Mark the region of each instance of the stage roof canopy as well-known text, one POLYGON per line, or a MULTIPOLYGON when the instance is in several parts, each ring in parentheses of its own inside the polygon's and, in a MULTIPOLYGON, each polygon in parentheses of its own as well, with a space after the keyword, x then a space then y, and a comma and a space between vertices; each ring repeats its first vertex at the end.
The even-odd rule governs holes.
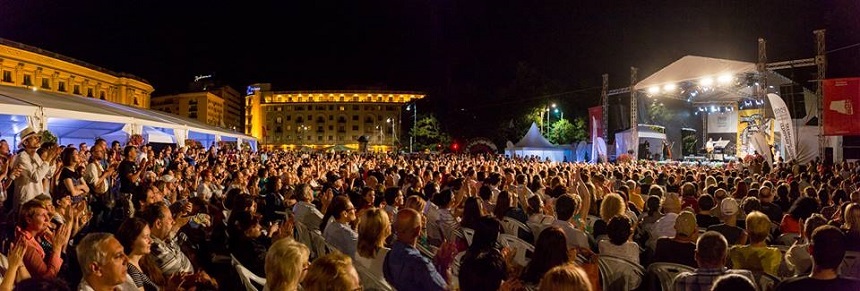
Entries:
MULTIPOLYGON (((754 87, 750 86, 744 78, 748 76, 754 76, 757 72, 755 63, 740 61, 688 55, 681 58, 640 81, 635 85, 633 89, 646 91, 653 95, 659 88, 659 93, 672 95, 676 98, 680 97, 694 103, 701 102, 734 102, 751 98, 754 93, 754 87), (667 93, 666 88, 671 88, 674 93, 667 93)), ((778 92, 779 86, 791 83, 791 80, 773 71, 767 71, 765 75, 770 92, 778 92)))

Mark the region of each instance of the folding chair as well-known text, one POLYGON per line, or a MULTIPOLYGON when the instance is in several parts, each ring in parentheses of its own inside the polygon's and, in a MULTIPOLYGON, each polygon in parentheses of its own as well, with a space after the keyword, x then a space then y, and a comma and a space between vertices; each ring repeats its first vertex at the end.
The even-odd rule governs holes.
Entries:
POLYGON ((776 290, 776 286, 782 281, 777 277, 773 275, 767 273, 763 273, 753 274, 756 279, 756 283, 759 291, 771 291, 776 290))
MULTIPOLYGON (((674 280, 681 272, 693 272, 694 268, 684 265, 672 263, 658 262, 648 266, 647 271, 650 279, 652 275, 658 280, 663 291, 669 291, 674 290, 674 280)), ((653 286, 653 284, 648 286, 653 286)))
POLYGON ((236 270, 243 285, 246 291, 256 291, 260 290, 253 284, 255 283, 261 286, 265 286, 266 282, 266 278, 263 278, 258 276, 245 267, 231 254, 231 260, 232 264, 236 270))
POLYGON ((505 217, 502 221, 502 225, 506 234, 514 235, 519 237, 520 230, 528 233, 533 234, 531 230, 528 226, 517 220, 509 217, 505 217))
POLYGON ((854 251, 847 251, 841 264, 839 268, 839 274, 842 276, 851 278, 860 279, 860 262, 858 262, 858 258, 860 258, 860 252, 854 251))
POLYGON ((514 257, 514 261, 521 266, 525 267, 530 260, 530 256, 534 253, 534 246, 523 240, 514 235, 504 234, 500 234, 499 239, 502 244, 515 250, 516 252, 514 257))
POLYGON ((643 267, 627 260, 610 256, 600 255, 598 259, 603 290, 608 291, 619 291, 636 290, 642 283, 645 271, 643 267))
POLYGON ((385 278, 380 278, 371 273, 367 268, 353 261, 353 265, 357 272, 359 276, 361 285, 363 290, 374 291, 391 291, 395 290, 383 279, 385 278))

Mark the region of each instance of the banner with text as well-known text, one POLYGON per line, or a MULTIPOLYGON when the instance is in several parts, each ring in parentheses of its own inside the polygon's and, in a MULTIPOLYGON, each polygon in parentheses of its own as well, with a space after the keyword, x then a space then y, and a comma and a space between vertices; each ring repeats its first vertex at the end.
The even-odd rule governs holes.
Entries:
POLYGON ((796 141, 794 128, 788 107, 782 98, 775 94, 771 93, 767 95, 773 110, 776 126, 780 129, 782 146, 785 153, 785 161, 796 160, 796 141))
POLYGON ((860 78, 844 78, 842 79, 829 79, 823 81, 824 108, 822 108, 823 114, 824 135, 860 135, 860 116, 853 107, 860 105, 860 78))

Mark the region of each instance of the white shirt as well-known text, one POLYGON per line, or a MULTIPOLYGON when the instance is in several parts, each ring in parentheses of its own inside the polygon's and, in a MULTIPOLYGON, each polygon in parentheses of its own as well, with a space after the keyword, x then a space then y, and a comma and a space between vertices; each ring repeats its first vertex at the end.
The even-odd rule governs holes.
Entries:
POLYGON ((589 248, 588 238, 584 232, 575 228, 570 222, 561 220, 557 220, 552 223, 552 225, 561 228, 565 234, 567 239, 567 245, 568 249, 575 247, 589 248))
POLYGON ((369 270, 371 274, 372 274, 376 277, 384 280, 383 267, 386 255, 390 249, 382 247, 376 254, 374 258, 366 258, 357 253, 355 257, 355 262, 369 270))
POLYGON ((628 241, 621 245, 616 245, 612 243, 608 240, 602 240, 598 242, 599 254, 602 255, 607 255, 620 258, 626 259, 639 265, 640 249, 637 243, 628 241))
POLYGON ((292 211, 294 215, 295 219, 303 224, 308 228, 312 230, 319 230, 319 227, 322 221, 323 215, 320 211, 316 209, 315 205, 307 202, 302 201, 298 201, 293 207, 292 211))
POLYGON ((99 162, 95 161, 88 164, 84 173, 84 179, 86 183, 93 186, 93 193, 107 193, 110 187, 110 179, 106 177, 100 185, 95 185, 99 178, 105 170, 104 170, 99 162))
POLYGON ((41 194, 48 194, 43 187, 42 180, 51 176, 55 171, 55 166, 50 163, 44 162, 39 155, 34 152, 32 156, 23 150, 16 158, 12 169, 22 166, 22 172, 15 180, 14 210, 28 201, 41 194))
POLYGON ((670 213, 672 212, 666 214, 661 218, 655 222, 653 229, 652 237, 657 238, 664 237, 674 237, 676 233, 675 226, 675 221, 679 215, 676 213, 670 213))
MULTIPOLYGON (((122 283, 114 287, 113 290, 126 291, 135 291, 139 290, 134 283, 134 282, 130 275, 126 274, 126 280, 122 283)), ((86 279, 82 279, 78 287, 77 291, 96 291, 92 286, 90 286, 86 279)))

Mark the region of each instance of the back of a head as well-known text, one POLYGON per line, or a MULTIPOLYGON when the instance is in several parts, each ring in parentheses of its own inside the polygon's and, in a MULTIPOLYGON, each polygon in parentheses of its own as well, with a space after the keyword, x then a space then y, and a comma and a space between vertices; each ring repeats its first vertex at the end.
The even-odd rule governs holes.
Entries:
POLYGON ((535 244, 535 250, 528 264, 523 271, 521 278, 526 282, 535 284, 539 282, 544 273, 550 269, 568 262, 569 258, 567 251, 566 237, 564 232, 559 227, 551 226, 541 231, 535 244))
POLYGON ((465 291, 474 290, 497 290, 501 284, 507 277, 507 268, 505 260, 499 251, 490 249, 491 250, 482 250, 471 256, 464 256, 462 262, 458 278, 461 290, 465 291))
POLYGON ((548 271, 543 277, 540 282, 538 290, 545 291, 566 291, 570 290, 577 291, 592 291, 593 287, 588 279, 588 276, 583 269, 573 264, 567 264, 555 267, 548 271))
POLYGON ((478 219, 475 228, 475 232, 473 236, 473 240, 469 248, 471 250, 477 250, 491 248, 495 247, 499 234, 502 230, 500 221, 494 217, 488 215, 478 219))
POLYGON ((573 196, 568 194, 559 196, 556 202, 555 209, 557 218, 560 220, 569 220, 574 214, 577 209, 577 203, 573 196))
POLYGON ((409 208, 405 208, 398 211, 395 222, 394 227, 398 240, 410 240, 416 238, 420 233, 420 223, 421 215, 418 211, 409 208))
POLYGON ((823 269, 837 269, 843 260, 846 250, 846 240, 845 236, 841 230, 833 226, 826 225, 819 227, 813 231, 811 243, 813 261, 816 267, 823 269))
POLYGON ((723 266, 727 251, 728 245, 727 241, 721 233, 714 231, 708 231, 700 236, 696 244, 696 254, 700 266, 704 265, 715 266, 723 266))
POLYGON ((300 283, 300 277, 304 267, 304 264, 308 262, 310 253, 308 247, 303 244, 288 238, 275 241, 267 252, 265 262, 265 269, 267 284, 270 290, 281 290, 281 287, 292 290, 300 283))
POLYGON ((711 291, 756 291, 756 287, 750 279, 744 276, 736 274, 729 274, 718 277, 713 283, 711 291))
POLYGON ((622 245, 627 242, 630 235, 632 231, 632 227, 630 221, 626 216, 622 215, 616 215, 609 220, 607 227, 607 231, 609 238, 610 242, 615 245, 622 245))
POLYGON ((754 243, 764 241, 768 236, 771 229, 771 222, 769 218, 761 212, 755 211, 746 216, 746 229, 749 235, 750 243, 754 243))
POLYGON ((360 286, 358 275, 352 264, 350 257, 339 252, 335 252, 321 257, 315 260, 309 267, 305 278, 302 285, 303 290, 310 291, 345 290, 353 290, 360 286))

